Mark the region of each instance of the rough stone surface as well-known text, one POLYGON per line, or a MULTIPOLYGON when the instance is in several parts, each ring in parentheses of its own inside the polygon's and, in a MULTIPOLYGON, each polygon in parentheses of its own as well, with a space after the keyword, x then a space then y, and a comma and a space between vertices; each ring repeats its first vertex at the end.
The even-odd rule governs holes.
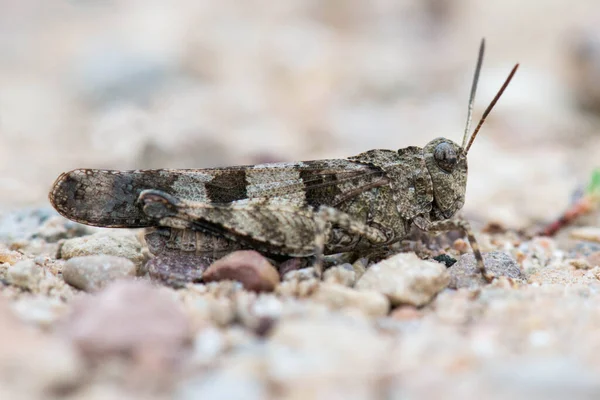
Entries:
POLYGON ((237 251, 216 261, 204 273, 203 280, 207 282, 225 280, 232 280, 240 282, 247 290, 256 291, 273 291, 279 282, 279 274, 276 268, 263 256, 259 252, 247 250, 249 251, 237 251))
POLYGON ((392 305, 409 304, 417 306, 421 306, 428 303, 436 294, 447 286, 449 281, 449 276, 444 265, 436 262, 422 260, 413 253, 401 253, 396 255, 371 266, 357 282, 355 287, 359 290, 370 290, 379 292, 387 296, 390 300, 392 305))
POLYGON ((267 373, 270 379, 281 387, 284 391, 283 397, 292 398, 322 398, 333 390, 346 396, 356 396, 356 392, 369 396, 364 398, 375 397, 377 390, 377 377, 383 369, 390 371, 386 366, 394 342, 379 333, 365 322, 339 317, 307 319, 302 320, 294 319, 282 321, 271 334, 267 349, 266 360, 267 373))
POLYGON ((155 359, 159 362, 166 362, 178 357, 190 339, 190 328, 189 323, 180 305, 167 292, 143 282, 121 281, 112 284, 101 291, 95 296, 82 298, 77 301, 65 325, 66 334, 83 354, 92 358, 101 358, 125 354, 135 357, 155 359))
POLYGON ((372 317, 378 317, 385 316, 388 312, 390 308, 390 302, 386 296, 378 292, 365 290, 358 291, 339 284, 331 283, 321 283, 312 295, 311 299, 327 305, 333 309, 357 309, 372 317))
POLYGON ((70 258, 65 264, 62 270, 62 274, 64 281, 79 289, 87 291, 95 291, 100 289, 112 282, 118 279, 122 279, 136 276, 136 265, 127 258, 114 256, 99 255, 97 256, 83 256, 70 258))
POLYGON ((415 307, 413 306, 401 306, 396 308, 390 313, 390 317, 397 320, 403 321, 419 319, 423 317, 424 313, 415 307))
POLYGON ((254 293, 240 292, 235 295, 234 300, 236 308, 237 319, 246 327, 258 335, 262 336, 266 335, 281 317, 284 310, 284 304, 282 300, 272 294, 264 293, 257 295, 254 293))
POLYGON ((318 287, 320 283, 317 279, 313 278, 312 279, 294 280, 287 280, 282 282, 276 289, 276 293, 282 296, 290 296, 302 298, 310 296, 318 287))
POLYGON ((317 277, 315 269, 312 267, 306 267, 308 268, 303 268, 287 272, 283 277, 283 281, 304 281, 313 280, 317 277))
POLYGON ((129 259, 138 267, 142 265, 144 260, 141 243, 136 235, 129 231, 111 231, 109 232, 99 232, 91 235, 65 240, 61 247, 60 254, 61 258, 66 259, 83 256, 94 255, 106 255, 122 257, 129 259))
POLYGON ((58 298, 48 298, 48 296, 42 293, 29 296, 24 296, 12 304, 12 310, 20 320, 30 325, 46 330, 52 329, 55 324, 69 312, 70 307, 58 298))
POLYGON ((82 370, 83 364, 72 347, 66 342, 50 335, 33 331, 16 319, 5 300, 0 297, 0 353, 0 395, 4 398, 45 398, 48 393, 76 387, 82 376, 82 370))
POLYGON ((572 230, 570 233, 571 238, 580 240, 593 242, 600 243, 600 228, 596 227, 583 227, 572 230))
MULTIPOLYGON (((232 298, 234 293, 220 293, 217 291, 213 292, 214 287, 207 287, 203 285, 199 285, 180 292, 180 296, 194 330, 200 329, 204 327, 209 323, 219 326, 226 326, 232 323, 236 318, 236 313, 235 304, 232 298)), ((219 285, 231 282, 217 282, 219 285)))
MULTIPOLYGON (((487 284, 484 278, 478 270, 476 262, 473 254, 465 254, 451 267, 448 269, 451 278, 449 288, 477 287, 487 284)), ((524 282, 525 277, 515 259, 505 252, 498 251, 483 254, 484 262, 488 272, 497 277, 506 277, 518 282, 524 282)))
POLYGON ((0 263, 7 263, 11 265, 15 264, 19 261, 24 259, 24 255, 16 251, 12 251, 4 248, 0 248, 0 263))
POLYGON ((356 283, 357 279, 357 273, 354 269, 352 265, 347 263, 341 265, 332 267, 326 270, 323 274, 323 280, 327 282, 333 283, 337 283, 345 286, 352 287, 356 283))
POLYGON ((71 221, 61 216, 55 215, 46 219, 39 229, 39 236, 43 238, 48 242, 53 243, 59 240, 81 236, 91 233, 92 229, 91 227, 71 221))
POLYGON ((219 368, 213 368, 203 375, 184 381, 177 389, 177 398, 183 400, 206 399, 251 400, 261 400, 269 397, 268 385, 265 378, 265 363, 261 357, 262 351, 260 347, 252 346, 249 351, 237 353, 224 358, 219 368))
POLYGON ((588 270, 575 267, 571 264, 554 263, 539 270, 528 277, 528 283, 545 284, 595 284, 599 283, 600 275, 600 267, 595 267, 588 270))
POLYGON ((33 290, 38 287, 44 275, 44 271, 42 267, 36 264, 34 260, 22 260, 9 267, 8 272, 8 278, 9 282, 24 289, 33 290))
POLYGON ((592 267, 600 266, 600 251, 595 251, 590 253, 584 258, 589 264, 592 267))

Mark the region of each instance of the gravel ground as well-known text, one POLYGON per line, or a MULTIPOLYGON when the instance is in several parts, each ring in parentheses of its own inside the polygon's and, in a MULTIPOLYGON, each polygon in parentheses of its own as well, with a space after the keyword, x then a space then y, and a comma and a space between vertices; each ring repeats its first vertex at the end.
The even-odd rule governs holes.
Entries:
POLYGON ((71 2, 59 5, 34 0, 4 2, 0 22, 0 399, 66 398, 71 399, 262 399, 571 398, 600 397, 600 215, 593 210, 550 238, 534 234, 573 203, 598 164, 600 113, 600 8, 595 1, 505 2, 494 4, 463 0, 391 1, 182 1, 173 6, 157 1, 71 2), (61 218, 47 203, 47 191, 60 172, 79 167, 126 168, 188 168, 348 156, 370 149, 423 145, 439 135, 460 141, 477 45, 483 35, 488 45, 475 111, 476 120, 516 61, 522 66, 469 153, 469 183, 463 213, 472 223, 489 268, 498 278, 488 285, 478 276, 468 243, 452 234, 433 241, 414 238, 403 252, 376 263, 363 259, 330 267, 319 281, 310 266, 294 261, 280 265, 252 251, 235 252, 200 273, 181 272, 191 282, 169 286, 149 278, 147 268, 158 268, 163 261, 152 258, 142 231, 91 228, 61 218))

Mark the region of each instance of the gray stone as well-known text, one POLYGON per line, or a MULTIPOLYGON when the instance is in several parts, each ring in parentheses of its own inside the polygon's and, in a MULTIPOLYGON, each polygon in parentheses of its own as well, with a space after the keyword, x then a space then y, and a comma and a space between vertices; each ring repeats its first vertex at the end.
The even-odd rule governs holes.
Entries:
POLYGON ((24 240, 31 239, 39 230, 41 225, 51 217, 58 215, 55 210, 48 206, 49 207, 35 208, 30 208, 19 210, 5 214, 0 217, 0 239, 5 240, 24 240))
POLYGON ((63 279, 69 284, 79 289, 87 291, 95 291, 101 289, 109 283, 118 279, 132 277, 136 276, 136 267, 134 263, 127 258, 121 257, 102 255, 90 256, 75 257, 68 260, 65 264, 62 271, 63 279))
POLYGON ((355 287, 359 290, 372 290, 385 294, 390 300, 392 305, 409 304, 416 306, 421 306, 429 303, 434 296, 448 285, 449 277, 445 266, 437 262, 421 260, 415 253, 401 253, 380 262, 371 266, 358 281, 355 287))
MULTIPOLYGON (((473 253, 463 254, 453 266, 448 269, 450 276, 450 280, 449 287, 453 289, 475 287, 481 286, 487 283, 479 271, 473 253)), ((483 257, 486 268, 490 273, 497 277, 503 276, 518 281, 524 282, 525 278, 518 264, 509 254, 499 251, 494 251, 489 253, 483 254, 483 257)))
POLYGON ((92 228, 69 220, 61 216, 53 216, 44 221, 44 223, 39 227, 38 236, 50 243, 54 243, 61 239, 65 239, 82 236, 91 233, 92 228))

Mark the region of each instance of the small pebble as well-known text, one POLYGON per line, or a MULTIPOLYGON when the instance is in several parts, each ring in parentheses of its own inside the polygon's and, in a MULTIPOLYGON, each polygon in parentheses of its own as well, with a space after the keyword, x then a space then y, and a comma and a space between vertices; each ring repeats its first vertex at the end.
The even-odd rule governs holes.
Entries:
MULTIPOLYGON (((473 253, 468 253, 460 257, 457 263, 448 269, 450 276, 450 283, 448 286, 453 289, 464 288, 470 288, 482 286, 487 283, 479 271, 473 253)), ((504 276, 517 281, 525 282, 525 278, 518 264, 509 254, 499 251, 494 251, 489 253, 483 254, 484 263, 487 271, 496 277, 504 276)))
POLYGON ((61 216, 56 215, 50 217, 39 227, 38 236, 50 243, 54 243, 61 239, 71 238, 84 235, 89 233, 90 227, 68 220, 61 216))
POLYGON ((268 333, 280 318, 284 307, 281 299, 277 295, 265 293, 260 294, 252 293, 246 291, 238 293, 235 297, 235 301, 237 320, 244 326, 259 336, 263 336, 268 333))
POLYGON ((245 289, 252 291, 273 291, 278 284, 280 280, 279 274, 277 270, 266 258, 256 251, 250 250, 243 250, 234 252, 218 260, 214 263, 204 272, 203 279, 205 282, 225 280, 233 280, 242 283, 245 289))
POLYGON ((450 278, 445 266, 437 262, 421 260, 415 253, 400 253, 370 267, 360 279, 355 287, 360 290, 373 290, 385 294, 390 300, 392 305, 409 304, 416 306, 421 306, 429 303, 436 294, 447 286, 450 278))
POLYGON ((565 262, 557 262, 539 270, 528 277, 528 282, 542 285, 547 284, 571 285, 575 284, 594 285, 598 283, 600 267, 596 267, 586 270, 577 269, 569 263, 565 262))
POLYGON ((239 400, 258 400, 275 398, 270 392, 271 386, 266 376, 265 359, 259 355, 263 352, 261 345, 249 344, 245 346, 248 350, 244 352, 233 352, 219 362, 205 369, 204 373, 190 375, 180 382, 173 397, 179 400, 214 399, 239 400))
POLYGON ((284 280, 277 286, 276 291, 278 295, 286 297, 303 298, 310 296, 317 288, 321 283, 317 279, 313 278, 312 279, 302 280, 284 280))
POLYGON ((29 324, 34 325, 43 329, 51 329, 54 323, 67 312, 70 307, 58 298, 49 298, 45 295, 39 294, 32 296, 22 297, 12 304, 12 309, 21 320, 29 324))
POLYGON ((505 233, 508 229, 502 222, 498 221, 490 221, 482 228, 482 232, 490 234, 500 234, 505 233))
POLYGON ((573 258, 592 256, 595 255, 600 262, 600 245, 599 243, 584 241, 575 241, 575 243, 570 243, 565 247, 569 248, 567 255, 568 257, 573 258))
POLYGON ((138 266, 142 265, 144 261, 144 257, 141 244, 137 236, 130 231, 118 231, 114 232, 99 232, 91 235, 65 240, 60 250, 60 258, 69 259, 74 257, 94 255, 106 255, 124 257, 130 260, 138 266))
POLYGON ((283 281, 301 281, 312 280, 317 277, 316 272, 313 267, 307 267, 309 268, 304 268, 296 270, 291 271, 287 273, 283 277, 283 281))
POLYGON ((413 306, 401 306, 394 309, 390 314, 390 318, 401 321, 406 321, 419 319, 423 317, 423 312, 413 306))
POLYGON ((455 264, 457 260, 450 256, 446 254, 441 254, 432 258, 434 259, 434 260, 443 264, 447 267, 450 267, 455 264))
POLYGON ((470 247, 467 242, 464 239, 460 238, 454 241, 452 247, 456 250, 462 254, 466 253, 470 251, 470 247))
POLYGON ((357 319, 351 319, 332 314, 327 316, 283 319, 274 329, 267 344, 267 359, 270 382, 291 392, 281 398, 297 399, 362 398, 377 398, 374 392, 364 396, 353 396, 349 392, 338 398, 341 389, 352 383, 352 377, 358 377, 360 384, 365 384, 365 377, 370 377, 371 383, 384 375, 379 372, 389 364, 393 342, 391 338, 378 332, 369 322, 357 319), (318 396, 314 394, 317 388, 322 389, 318 396), (333 388, 326 384, 337 383, 333 388), (326 389, 338 389, 332 392, 326 389))
POLYGON ((7 263, 11 265, 12 265, 23 259, 24 259, 24 257, 21 253, 7 249, 0 248, 0 264, 3 263, 7 263))
POLYGON ((356 278, 357 274, 352 265, 347 263, 340 265, 331 267, 324 272, 323 276, 323 280, 326 282, 335 283, 350 287, 354 285, 357 279, 356 278))
POLYGON ((570 232, 570 238, 581 240, 593 242, 600 243, 600 228, 594 227, 584 227, 575 229, 570 232))
POLYGON ((585 260, 593 267, 598 266, 600 266, 600 251, 595 251, 590 254, 586 256, 585 260))
POLYGON ((94 296, 81 297, 73 306, 73 311, 65 323, 66 336, 71 339, 83 354, 91 358, 101 358, 117 355, 128 355, 134 358, 153 359, 157 361, 168 361, 181 352, 185 346, 191 342, 191 332, 189 323, 179 303, 164 290, 141 281, 120 281, 111 284, 94 296))
POLYGON ((121 257, 101 255, 89 256, 75 257, 68 260, 63 267, 62 274, 64 280, 69 284, 79 289, 84 290, 89 292, 98 290, 104 287, 109 283, 118 279, 132 277, 136 276, 136 267, 134 263, 127 258, 121 257))
POLYGON ((387 297, 379 292, 366 290, 358 291, 336 283, 321 283, 310 298, 318 302, 325 304, 333 309, 355 308, 360 310, 367 315, 373 317, 381 317, 387 315, 390 307, 390 303, 387 297))
POLYGON ((24 260, 16 263, 8 268, 8 281, 12 284, 19 287, 30 290, 37 288, 44 275, 44 271, 42 267, 38 265, 32 260, 24 260))
POLYGON ((0 354, 0 399, 47 399, 55 396, 49 394, 76 387, 84 378, 85 366, 73 347, 56 335, 50 335, 21 322, 22 310, 16 310, 16 317, 13 310, 20 307, 9 302, 3 298, 0 299, 0 354), (19 389, 20 395, 11 395, 11 390, 19 389))
POLYGON ((588 270, 594 267, 594 265, 590 264, 587 259, 577 258, 576 259, 572 259, 566 260, 570 265, 577 269, 584 270, 588 270))

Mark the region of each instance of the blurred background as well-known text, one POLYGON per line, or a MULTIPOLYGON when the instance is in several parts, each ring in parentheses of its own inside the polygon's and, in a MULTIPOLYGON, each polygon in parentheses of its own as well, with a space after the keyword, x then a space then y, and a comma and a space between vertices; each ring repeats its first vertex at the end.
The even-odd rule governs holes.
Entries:
POLYGON ((129 169, 146 168, 196 168, 265 162, 347 157, 372 148, 396 149, 410 145, 422 146, 435 137, 445 136, 460 143, 465 122, 468 96, 480 38, 486 37, 487 48, 475 110, 475 123, 516 61, 521 67, 469 153, 470 170, 465 215, 476 222, 497 221, 515 228, 550 219, 560 213, 600 161, 600 5, 596 0, 548 0, 544 2, 452 0, 222 0, 218 1, 0 0, 0 210, 47 205, 47 193, 54 179, 63 171, 81 167, 129 169))

